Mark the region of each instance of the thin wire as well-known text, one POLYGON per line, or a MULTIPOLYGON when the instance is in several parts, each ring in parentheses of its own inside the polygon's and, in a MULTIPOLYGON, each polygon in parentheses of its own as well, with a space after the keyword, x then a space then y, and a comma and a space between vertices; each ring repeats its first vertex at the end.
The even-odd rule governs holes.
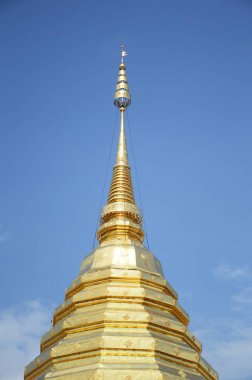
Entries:
POLYGON ((106 186, 108 175, 109 166, 111 158, 111 156, 114 140, 116 127, 117 123, 118 115, 118 107, 116 113, 116 114, 113 131, 112 138, 110 146, 108 158, 107 163, 106 171, 103 186, 101 196, 99 208, 99 212, 97 220, 97 224, 95 230, 92 248, 93 251, 96 239, 97 232, 99 224, 99 219, 101 212, 103 202, 104 194, 106 186))
POLYGON ((140 188, 139 180, 136 162, 135 155, 134 146, 131 131, 130 123, 129 118, 128 110, 126 107, 126 113, 127 117, 128 127, 130 139, 130 143, 131 143, 133 159, 134 163, 134 167, 136 175, 137 185, 140 203, 140 205, 143 217, 143 221, 146 239, 148 249, 150 249, 149 242, 148 238, 147 227, 144 215, 142 198, 140 188))

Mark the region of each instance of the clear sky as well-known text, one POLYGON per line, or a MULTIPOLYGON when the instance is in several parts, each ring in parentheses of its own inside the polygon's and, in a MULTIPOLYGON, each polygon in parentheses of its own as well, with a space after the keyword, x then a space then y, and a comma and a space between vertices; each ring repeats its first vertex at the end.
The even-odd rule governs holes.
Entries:
MULTIPOLYGON (((146 223, 151 251, 162 261, 166 277, 179 293, 181 304, 191 316, 191 328, 203 342, 204 356, 219 372, 222 380, 252 380, 252 199, 252 129, 252 0, 167 0, 135 1, 27 0, 1 0, 0 5, 0 163, 1 175, 0 198, 0 380, 22 380, 23 368, 39 351, 39 337, 49 329, 53 308, 62 302, 65 289, 78 273, 81 260, 91 251, 116 115, 113 98, 120 57, 120 43, 124 43, 128 53, 126 64, 132 99, 129 116, 146 223), (15 356, 15 364, 7 358, 15 356)), ((116 140, 113 146, 104 198, 105 202, 115 154, 116 140)), ((129 154, 134 176, 132 147, 129 140, 129 154)))

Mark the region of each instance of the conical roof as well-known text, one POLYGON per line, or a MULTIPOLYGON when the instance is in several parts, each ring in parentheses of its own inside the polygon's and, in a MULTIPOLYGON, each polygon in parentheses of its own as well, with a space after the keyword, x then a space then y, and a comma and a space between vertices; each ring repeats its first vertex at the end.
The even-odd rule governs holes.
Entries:
POLYGON ((135 203, 128 161, 124 124, 124 111, 128 104, 125 96, 120 106, 121 116, 121 125, 117 156, 108 201, 102 212, 100 226, 98 233, 99 246, 82 261, 79 275, 66 290, 65 300, 54 312, 52 329, 41 338, 41 354, 25 368, 25 380, 43 379, 82 380, 176 380, 180 379, 201 380, 215 380, 219 377, 214 370, 201 356, 201 344, 188 328, 189 318, 187 314, 179 304, 176 292, 164 277, 161 264, 153 254, 143 246, 143 232, 141 215, 135 203))

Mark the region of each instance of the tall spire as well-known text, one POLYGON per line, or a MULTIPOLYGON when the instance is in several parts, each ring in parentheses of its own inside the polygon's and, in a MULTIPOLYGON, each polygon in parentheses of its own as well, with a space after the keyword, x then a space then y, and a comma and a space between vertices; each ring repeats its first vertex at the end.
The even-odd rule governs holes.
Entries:
POLYGON ((201 356, 201 344, 188 328, 189 317, 178 302, 178 294, 164 277, 161 263, 151 252, 142 246, 142 242, 144 234, 141 225, 141 215, 135 203, 128 160, 124 124, 124 113, 130 102, 125 66, 123 58, 126 54, 123 48, 115 99, 115 105, 121 110, 121 124, 117 156, 108 200, 101 214, 101 222, 98 232, 99 246, 84 258, 78 275, 66 290, 64 302, 55 309, 51 328, 41 339, 41 353, 25 368, 25 380, 143 380, 218 380, 218 375, 214 370, 201 356))
POLYGON ((121 58, 121 63, 119 67, 119 71, 114 100, 115 106, 119 108, 121 116, 120 127, 120 132, 116 159, 116 163, 114 167, 111 185, 107 203, 102 212, 100 222, 100 227, 97 236, 100 243, 112 242, 110 240, 117 240, 141 244, 144 237, 144 233, 142 229, 142 219, 140 211, 135 203, 134 195, 131 177, 131 172, 128 160, 128 156, 126 139, 124 121, 124 117, 126 109, 131 103, 131 99, 126 72, 126 67, 124 60, 126 53, 122 45, 121 58))

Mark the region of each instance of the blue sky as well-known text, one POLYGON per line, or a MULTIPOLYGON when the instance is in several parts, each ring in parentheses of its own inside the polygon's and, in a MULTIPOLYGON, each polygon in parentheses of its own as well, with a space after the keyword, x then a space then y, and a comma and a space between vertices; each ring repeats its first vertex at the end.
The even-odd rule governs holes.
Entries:
MULTIPOLYGON (((204 356, 215 366, 223 380, 252 380, 252 262, 251 258, 252 242, 252 181, 251 177, 252 157, 251 103, 252 87, 252 2, 248 0, 184 0, 128 1, 124 4, 117 1, 45 0, 8 1, 0 3, 0 122, 1 128, 0 151, 1 184, 0 189, 0 272, 1 280, 0 309, 0 368, 0 379, 11 380, 22 379, 22 367, 38 352, 40 335, 48 329, 54 306, 62 302, 65 289, 78 273, 82 258, 91 251, 116 115, 113 99, 119 61, 119 47, 122 42, 126 45, 128 78, 132 95, 132 105, 128 112, 151 251, 162 261, 166 277, 180 294, 180 303, 191 315, 191 328, 203 342, 204 356), (5 355, 15 355, 17 366, 9 365, 5 355)), ((113 148, 104 198, 105 202, 115 154, 115 140, 113 148)), ((129 154, 135 179, 131 145, 129 140, 129 154)))

